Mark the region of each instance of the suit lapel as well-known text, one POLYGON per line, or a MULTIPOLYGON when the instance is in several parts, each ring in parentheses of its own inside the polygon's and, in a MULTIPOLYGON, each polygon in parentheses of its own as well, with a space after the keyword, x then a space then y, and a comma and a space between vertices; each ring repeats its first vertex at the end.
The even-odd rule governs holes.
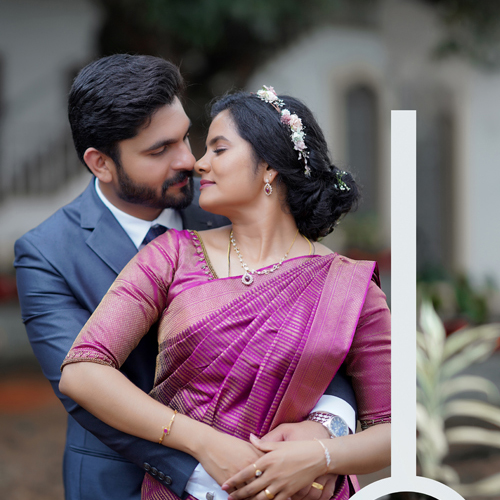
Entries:
POLYGON ((82 198, 81 213, 81 228, 91 230, 90 234, 86 241, 87 245, 118 275, 123 268, 138 251, 132 241, 122 227, 99 198, 94 187, 95 178, 92 178, 91 182, 83 194, 82 198))

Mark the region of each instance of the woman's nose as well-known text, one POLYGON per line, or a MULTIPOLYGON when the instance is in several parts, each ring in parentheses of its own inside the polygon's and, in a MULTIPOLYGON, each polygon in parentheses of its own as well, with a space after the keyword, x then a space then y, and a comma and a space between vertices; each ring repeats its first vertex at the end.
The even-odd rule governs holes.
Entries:
POLYGON ((210 165, 207 159, 207 154, 206 154, 198 160, 195 164, 195 169, 196 173, 200 174, 204 172, 206 172, 210 169, 210 165))

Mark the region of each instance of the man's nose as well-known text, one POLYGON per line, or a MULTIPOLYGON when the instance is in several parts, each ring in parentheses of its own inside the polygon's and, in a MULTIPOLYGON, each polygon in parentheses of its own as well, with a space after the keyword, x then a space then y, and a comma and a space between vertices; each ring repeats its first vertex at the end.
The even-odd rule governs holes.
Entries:
POLYGON ((175 160, 171 165, 173 169, 180 170, 193 170, 196 160, 190 149, 187 145, 184 144, 180 147, 182 148, 175 160))

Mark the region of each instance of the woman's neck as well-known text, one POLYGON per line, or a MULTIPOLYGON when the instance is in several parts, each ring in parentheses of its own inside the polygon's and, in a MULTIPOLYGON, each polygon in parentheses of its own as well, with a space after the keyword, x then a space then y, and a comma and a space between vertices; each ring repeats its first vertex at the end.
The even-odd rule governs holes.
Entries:
POLYGON ((231 246, 231 259, 239 268, 233 268, 234 275, 240 272, 240 257, 250 269, 257 269, 278 263, 285 257, 289 258, 309 253, 309 244, 302 236, 297 234, 297 227, 292 216, 281 212, 278 217, 271 215, 267 217, 263 216, 260 220, 247 221, 237 220, 233 221, 232 229, 234 242, 231 246))

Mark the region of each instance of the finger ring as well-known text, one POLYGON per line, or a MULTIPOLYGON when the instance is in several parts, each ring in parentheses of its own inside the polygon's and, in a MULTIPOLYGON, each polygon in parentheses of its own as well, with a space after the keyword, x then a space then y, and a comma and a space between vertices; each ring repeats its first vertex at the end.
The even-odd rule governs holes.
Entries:
POLYGON ((266 495, 269 500, 273 500, 275 496, 275 495, 272 494, 269 490, 270 489, 265 489, 264 491, 266 495))
POLYGON ((313 482, 311 486, 314 488, 315 488, 321 491, 324 489, 323 485, 319 484, 321 483, 313 482))
POLYGON ((255 477, 259 477, 264 473, 259 469, 257 468, 256 464, 252 464, 255 469, 255 477))

